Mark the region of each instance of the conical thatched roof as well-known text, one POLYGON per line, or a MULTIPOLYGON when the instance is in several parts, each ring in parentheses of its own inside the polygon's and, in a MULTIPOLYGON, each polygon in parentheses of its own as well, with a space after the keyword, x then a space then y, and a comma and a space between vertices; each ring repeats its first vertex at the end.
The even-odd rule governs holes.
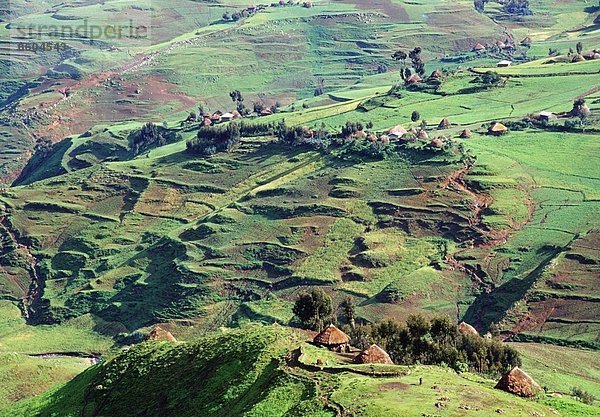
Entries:
POLYGON ((330 324, 314 338, 313 341, 316 344, 327 346, 332 346, 345 344, 350 342, 350 337, 343 332, 334 325, 330 324))
POLYGON ((497 384, 495 388, 523 397, 533 397, 541 388, 530 376, 518 367, 514 367, 511 371, 504 375, 497 384))
POLYGON ((407 133, 407 130, 400 125, 398 125, 388 130, 388 135, 392 135, 400 137, 407 133))
POLYGON ((422 129, 418 132, 417 137, 420 139, 428 139, 428 135, 426 131, 423 129, 422 129))
POLYGON ((464 129, 459 136, 464 139, 465 138, 470 138, 472 136, 472 132, 468 129, 464 129))
POLYGON ((414 84, 418 83, 422 81, 422 78, 417 74, 412 74, 409 78, 405 80, 405 83, 411 85, 409 84, 414 84))
POLYGON ((177 341, 173 335, 168 331, 164 329, 159 326, 155 326, 152 330, 148 335, 146 340, 159 341, 177 342, 177 341))
POLYGON ((507 131, 508 129, 506 126, 501 123, 497 122, 495 122, 489 127, 488 131, 491 133, 503 133, 507 131))
POLYGON ((473 51, 482 51, 486 49, 485 46, 480 43, 478 43, 473 47, 473 51))
POLYGON ((530 37, 526 37, 519 43, 524 46, 528 46, 531 45, 532 41, 530 37))
POLYGON ((376 344, 372 344, 357 355, 354 359, 354 363, 365 364, 369 363, 382 364, 393 364, 393 362, 387 352, 386 352, 376 344))
POLYGON ((430 78, 434 78, 435 79, 444 77, 443 76, 443 74, 441 70, 437 69, 435 71, 434 70, 430 76, 430 78))
POLYGON ((353 134, 355 138, 360 139, 365 139, 367 138, 367 134, 364 131, 360 130, 362 131, 358 131, 353 134))
POLYGON ((572 62, 581 62, 585 61, 585 57, 584 56, 580 54, 573 55, 572 62))
POLYGON ((444 145, 444 141, 440 138, 438 137, 431 141, 430 145, 435 148, 441 149, 444 145))
POLYGON ((447 129, 450 127, 450 123, 448 119, 446 118, 445 118, 441 120, 438 126, 439 131, 440 130, 443 129, 447 129))
POLYGON ((464 322, 459 323, 458 328, 459 332, 463 334, 467 334, 480 336, 478 332, 474 327, 467 323, 463 321, 464 322))

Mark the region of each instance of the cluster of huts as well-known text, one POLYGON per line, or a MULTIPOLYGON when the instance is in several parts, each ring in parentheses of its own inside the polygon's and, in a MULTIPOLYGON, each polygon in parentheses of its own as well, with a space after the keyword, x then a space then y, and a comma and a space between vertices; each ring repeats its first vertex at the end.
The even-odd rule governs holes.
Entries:
MULTIPOLYGON (((483 52, 487 50, 498 51, 508 51, 516 49, 514 41, 507 37, 504 41, 499 40, 494 43, 487 43, 484 46, 482 43, 478 43, 472 48, 472 52, 483 52)), ((520 42, 522 46, 531 45, 531 39, 528 40, 528 44, 526 43, 526 39, 520 42)))
MULTIPOLYGON (((413 73, 406 79, 404 81, 406 85, 414 85, 422 82, 425 81, 422 77, 415 73, 413 73)), ((431 73, 429 77, 425 80, 429 82, 434 81, 441 80, 444 76, 442 71, 438 69, 436 69, 431 73)))
MULTIPOLYGON (((495 387, 513 394, 524 397, 534 397, 542 388, 526 373, 516 366, 500 378, 495 387)), ((313 344, 335 352, 351 352, 350 337, 334 325, 330 324, 313 338, 313 344)), ((392 365, 393 363, 388 353, 376 344, 372 344, 361 351, 353 358, 353 362, 357 364, 385 364, 392 365)), ((479 336, 479 334, 475 328, 467 323, 461 322, 458 326, 458 330, 463 334, 479 336)))
POLYGON ((216 124, 227 122, 236 119, 241 118, 240 112, 236 111, 223 113, 219 111, 213 113, 205 112, 200 115, 195 113, 191 113, 184 122, 195 122, 200 121, 202 126, 210 126, 216 124))
MULTIPOLYGON (((336 352, 350 352, 350 337, 334 325, 330 324, 314 337, 313 344, 323 347, 336 352)), ((373 344, 368 347, 357 354, 353 360, 354 363, 363 364, 369 363, 378 364, 394 364, 387 352, 385 352, 382 348, 375 344, 373 344)))
MULTIPOLYGON (((357 140, 362 139, 371 142, 379 142, 384 144, 388 144, 392 142, 410 142, 417 141, 428 142, 429 147, 440 149, 444 147, 451 140, 446 136, 442 135, 438 135, 434 138, 430 139, 429 135, 425 129, 421 128, 414 128, 407 129, 400 125, 397 125, 387 130, 384 134, 378 135, 374 133, 367 133, 361 130, 351 134, 347 139, 352 140, 357 140)), ((490 135, 498 136, 508 132, 508 128, 503 124, 499 122, 493 122, 488 128, 487 133, 490 135)), ((440 131, 451 128, 451 123, 447 118, 443 118, 439 123, 436 130, 440 131)), ((464 139, 472 138, 473 132, 469 129, 465 127, 458 135, 459 138, 464 139)))

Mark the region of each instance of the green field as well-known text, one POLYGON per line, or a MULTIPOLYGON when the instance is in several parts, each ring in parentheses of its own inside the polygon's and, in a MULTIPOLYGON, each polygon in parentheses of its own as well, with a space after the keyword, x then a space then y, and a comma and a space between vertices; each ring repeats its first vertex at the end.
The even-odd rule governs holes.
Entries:
MULTIPOLYGON (((90 396, 102 415, 159 415, 182 398, 196 398, 176 415, 464 415, 497 415, 500 408, 508 415, 593 415, 598 411, 568 397, 573 386, 600 396, 598 369, 580 365, 597 362, 600 330, 598 289, 600 190, 600 59, 570 62, 580 41, 584 55, 600 48, 599 8, 582 0, 559 2, 529 1, 533 15, 509 16, 498 3, 486 3, 483 14, 474 10, 472 1, 383 1, 368 4, 359 0, 268 5, 253 15, 245 2, 156 1, 44 2, 12 1, 0 10, 0 67, 7 76, 0 84, 0 376, 0 411, 25 398, 5 415, 81 415, 81 400, 90 396), (412 313, 440 314, 473 324, 483 335, 493 327, 522 353, 524 369, 555 395, 525 401, 493 390, 492 380, 439 367, 416 367, 405 377, 380 379, 348 370, 338 374, 285 367, 282 358, 306 339, 286 326, 300 326, 291 308, 300 293, 318 287, 332 296, 335 320, 342 300, 350 299, 356 307, 356 322, 369 325, 388 318, 402 320, 412 313), (186 142, 199 134, 199 122, 183 122, 191 112, 234 111, 231 91, 239 89, 250 112, 254 103, 277 107, 274 115, 244 117, 243 123, 273 126, 257 134, 246 133, 230 150, 207 157, 186 151, 186 142), (19 28, 64 25, 70 27, 86 22, 93 26, 134 23, 151 25, 149 38, 130 36, 92 41, 80 36, 61 37, 71 49, 62 54, 17 51, 19 28), (410 87, 402 84, 393 52, 421 47, 426 80, 410 87), (118 401, 104 409, 104 386, 128 364, 153 380, 147 397, 133 379, 118 387, 118 401), (127 355, 120 348, 142 339, 156 323, 168 328, 183 345, 143 344, 127 355), (275 123, 330 132, 323 140, 313 137, 290 144, 277 138, 275 123), (380 136, 396 125, 426 132, 429 139, 368 143, 366 133, 380 136), (133 144, 147 121, 155 123, 162 139, 135 151, 133 144), (339 133, 348 121, 362 124, 365 135, 345 138, 339 133), (487 134, 488 126, 497 120, 510 128, 502 137, 487 134), (580 118, 570 113, 578 98, 584 98, 590 112, 580 118), (61 385, 90 365, 89 358, 117 356, 61 385), (184 375, 181 359, 198 360, 197 372, 184 375), (205 393, 187 386, 201 379, 213 385, 205 393), (536 115, 550 110, 559 117, 543 124, 536 115), (500 80, 487 85, 483 73, 496 71, 500 80), (235 338, 246 338, 253 348, 243 352, 235 338), (495 48, 496 41, 515 43, 514 50, 495 48), (514 61, 508 68, 495 67, 502 58, 514 61), (275 324, 275 329, 251 327, 252 323, 275 324), (219 357, 237 357, 233 364, 219 363, 219 357), (473 132, 469 139, 458 138, 465 127, 473 132), (222 16, 246 12, 235 22, 222 16), (483 52, 471 51, 478 42, 487 47, 483 52), (433 70, 442 70, 442 77, 429 79, 433 70), (445 117, 451 126, 437 128, 445 117)), ((321 353, 305 344, 307 363, 312 366, 321 353)), ((331 353, 327 365, 346 367, 331 353)))

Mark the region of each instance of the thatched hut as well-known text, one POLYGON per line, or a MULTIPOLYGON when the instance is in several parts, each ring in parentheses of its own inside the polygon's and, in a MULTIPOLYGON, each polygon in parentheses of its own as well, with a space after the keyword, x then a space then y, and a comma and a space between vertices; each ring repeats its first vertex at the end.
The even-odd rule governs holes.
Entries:
POLYGON ((541 391, 541 387, 526 373, 518 367, 514 367, 511 371, 502 376, 502 377, 495 387, 496 388, 523 397, 531 397, 535 396, 537 392, 541 391))
POLYGON ((434 139, 430 142, 430 146, 437 149, 440 149, 444 147, 444 142, 442 138, 439 137, 434 139))
POLYGON ((529 47, 531 45, 532 41, 530 37, 525 37, 520 43, 520 45, 527 47, 529 47))
POLYGON ((578 99, 574 102, 572 110, 568 113, 569 117, 589 117, 591 113, 591 112, 587 104, 584 99, 578 99))
POLYGON ((416 84, 421 82, 423 81, 421 77, 417 74, 415 74, 417 73, 413 74, 408 78, 405 80, 405 84, 410 85, 416 84))
POLYGON ((448 119, 447 118, 443 118, 438 125, 437 129, 440 130, 446 129, 450 128, 451 125, 448 119))
POLYGON ((173 335, 168 331, 159 326, 155 326, 146 337, 146 340, 157 341, 165 341, 175 343, 177 341, 173 335))
POLYGON ((581 62, 585 61, 585 57, 582 55, 580 54, 576 54, 572 57, 571 62, 581 62))
POLYGON ((474 335, 479 336, 478 332, 474 327, 467 323, 463 321, 464 322, 459 323, 458 327, 458 331, 462 334, 467 335, 474 335))
POLYGON ((400 139, 403 135, 407 133, 407 130, 400 125, 398 125, 394 127, 390 129, 389 129, 387 133, 391 140, 392 139, 400 139))
POLYGON ((421 129, 417 134, 418 139, 424 140, 428 139, 428 135, 426 131, 423 129, 421 129))
POLYGON ((355 139, 367 139, 368 136, 367 135, 364 131, 360 130, 361 131, 356 131, 353 135, 355 139))
POLYGON ((430 76, 429 79, 439 79, 443 78, 443 74, 441 70, 437 69, 433 71, 430 76))
POLYGON ((367 348, 360 352, 354 359, 354 363, 361 364, 394 364, 387 352, 385 352, 382 348, 375 344, 372 344, 367 348))
POLYGON ((329 324, 326 328, 314 337, 313 342, 315 345, 322 346, 334 351, 341 351, 348 347, 349 347, 350 338, 333 324, 329 324))
POLYGON ((485 46, 480 43, 478 43, 473 47, 472 51, 474 52, 478 52, 485 51, 485 46))
POLYGON ((467 128, 460 133, 459 137, 464 139, 471 138, 472 136, 472 132, 467 128))
POLYGON ((494 122, 488 129, 488 133, 494 135, 498 136, 504 134, 508 131, 507 127, 501 123, 497 122, 494 122))

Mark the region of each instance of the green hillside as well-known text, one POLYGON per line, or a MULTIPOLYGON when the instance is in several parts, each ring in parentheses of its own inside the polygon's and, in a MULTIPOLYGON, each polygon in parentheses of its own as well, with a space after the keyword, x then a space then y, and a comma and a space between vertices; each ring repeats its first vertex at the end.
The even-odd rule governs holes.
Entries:
POLYGON ((600 293, 597 285, 600 261, 600 26, 600 6, 586 1, 392 1, 280 2, 252 7, 241 1, 36 1, 14 1, 0 8, 0 91, 0 411, 10 415, 254 415, 402 415, 581 415, 597 415, 599 392, 600 293), (332 313, 325 319, 343 326, 358 346, 379 323, 402 322, 413 313, 465 322, 520 352, 523 366, 547 391, 530 401, 491 389, 497 374, 457 373, 452 364, 397 366, 384 379, 349 364, 346 357, 314 349, 299 328, 311 327, 293 313, 299 294, 319 288, 332 298, 332 313), (52 39, 51 27, 85 24, 93 28, 133 24, 151 29, 148 33, 104 38, 62 34, 63 52, 23 50, 23 45, 52 39), (140 343, 157 324, 169 330, 182 343, 140 343), (592 393, 591 406, 575 400, 573 388, 592 393), (332 369, 314 369, 318 358, 332 369), (349 321, 344 305, 354 310, 349 321))
MULTIPOLYGON (((552 413, 550 407, 564 407, 577 415, 599 415, 591 408, 566 400, 526 400, 492 389, 493 382, 470 374, 459 375, 442 368, 419 366, 413 368, 379 365, 336 365, 337 372, 332 372, 333 362, 320 371, 311 371, 302 355, 297 363, 290 358, 290 351, 303 344, 303 335, 278 327, 250 327, 243 330, 230 331, 191 343, 170 344, 166 342, 149 342, 136 346, 108 361, 91 368, 61 387, 9 410, 7 416, 55 415, 68 416, 229 416, 233 415, 256 416, 336 416, 342 411, 350 415, 375 416, 421 416, 428 413, 444 416, 457 416, 469 409, 481 416, 493 416, 501 412, 508 416, 552 413), (362 373, 383 372, 405 375, 373 378, 362 373)), ((316 349, 306 344, 304 349, 316 349)))

